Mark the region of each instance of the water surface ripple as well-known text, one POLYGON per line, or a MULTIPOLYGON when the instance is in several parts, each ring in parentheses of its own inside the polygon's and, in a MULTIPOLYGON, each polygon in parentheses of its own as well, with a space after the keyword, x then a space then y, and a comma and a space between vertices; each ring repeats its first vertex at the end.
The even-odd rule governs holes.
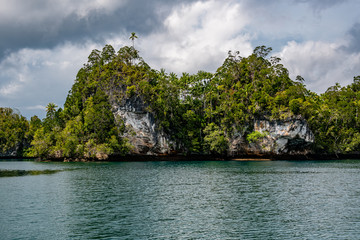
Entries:
POLYGON ((218 162, 214 161, 202 162, 132 162, 110 163, 46 163, 24 162, 0 162, 0 169, 35 170, 57 170, 76 169, 72 171, 61 171, 54 174, 0 178, 0 239, 360 239, 360 161, 322 161, 300 162, 279 161, 267 162, 218 162))

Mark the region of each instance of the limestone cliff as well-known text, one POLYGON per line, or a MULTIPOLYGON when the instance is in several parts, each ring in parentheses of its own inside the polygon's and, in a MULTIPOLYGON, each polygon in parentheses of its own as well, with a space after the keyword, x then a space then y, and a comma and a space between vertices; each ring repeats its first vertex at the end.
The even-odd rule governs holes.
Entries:
POLYGON ((306 154, 310 152, 309 148, 312 143, 314 143, 315 138, 306 121, 302 119, 288 119, 286 120, 255 120, 253 128, 255 132, 263 133, 264 137, 262 137, 256 141, 251 143, 247 142, 244 136, 237 134, 230 141, 229 155, 255 154, 270 154, 274 155, 289 154, 306 154))
POLYGON ((173 150, 174 144, 170 141, 168 136, 163 132, 159 129, 155 119, 152 113, 146 111, 146 106, 140 97, 134 96, 123 101, 120 104, 115 102, 112 103, 113 111, 115 118, 120 118, 124 122, 125 126, 125 132, 123 137, 127 138, 129 142, 132 147, 131 154, 152 155, 156 155, 169 154, 173 150))
MULTIPOLYGON (((314 141, 314 136, 305 120, 298 118, 284 120, 255 120, 254 125, 248 127, 257 132, 264 133, 263 137, 254 142, 249 143, 246 139, 244 134, 235 134, 230 140, 228 155, 233 156, 251 154, 269 154, 273 155, 292 154, 305 154, 309 153, 310 146, 314 141)), ((159 129, 155 117, 151 112, 147 111, 147 106, 139 96, 135 96, 123 100, 120 104, 112 101, 113 112, 116 118, 120 118, 125 126, 125 132, 123 136, 128 139, 129 143, 132 147, 131 154, 138 155, 167 155, 174 151, 176 144, 170 140, 169 136, 159 129)))

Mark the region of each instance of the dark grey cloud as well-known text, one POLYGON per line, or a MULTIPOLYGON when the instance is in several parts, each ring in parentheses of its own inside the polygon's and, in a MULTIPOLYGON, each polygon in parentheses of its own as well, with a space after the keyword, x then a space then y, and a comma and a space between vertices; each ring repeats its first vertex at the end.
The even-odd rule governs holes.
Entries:
POLYGON ((351 29, 350 29, 348 33, 349 39, 349 44, 346 48, 346 50, 350 52, 354 52, 359 53, 360 51, 360 23, 355 23, 351 29))
MULTIPOLYGON (((90 11, 84 16, 80 17, 75 11, 69 14, 58 12, 54 9, 54 5, 44 0, 37 0, 33 1, 19 1, 24 3, 19 11, 11 19, 2 20, 0 24, 0 60, 8 53, 24 48, 51 48, 66 41, 82 43, 81 42, 85 40, 100 41, 107 38, 108 34, 122 34, 125 32, 137 32, 138 34, 145 35, 157 29, 162 27, 162 20, 169 12, 176 5, 177 1, 155 0, 157 1, 139 0, 135 0, 127 1, 124 5, 120 5, 117 9, 110 11, 103 11, 100 9, 94 9, 90 11), (54 14, 46 16, 39 20, 41 13, 54 11, 54 14), (28 16, 27 21, 19 21, 24 15, 28 16)), ((194 0, 181 1, 181 3, 190 2, 194 0)))
MULTIPOLYGON (((79 16, 76 11, 68 12, 66 7, 60 8, 56 5, 57 1, 39 0, 25 1, 27 0, 13 0, 16 4, 16 11, 10 18, 0 19, 0 60, 9 53, 24 48, 30 48, 34 49, 45 48, 52 48, 67 41, 78 43, 88 40, 96 42, 102 42, 110 35, 129 33, 134 31, 140 35, 144 36, 162 28, 164 19, 171 11, 175 7, 179 5, 197 1, 198 0, 167 1, 169 0, 132 0, 124 1, 124 5, 118 4, 110 12, 100 8, 91 10, 84 16, 79 16)), ((307 3, 316 11, 331 7, 337 4, 343 3, 348 0, 292 0, 297 3, 307 3)), ((272 5, 276 2, 265 0, 238 0, 248 7, 256 8, 260 6, 272 5)), ((84 1, 85 9, 87 4, 92 1, 84 1)), ((78 3, 79 7, 84 7, 78 3)), ((72 4, 69 0, 68 4, 72 4)))

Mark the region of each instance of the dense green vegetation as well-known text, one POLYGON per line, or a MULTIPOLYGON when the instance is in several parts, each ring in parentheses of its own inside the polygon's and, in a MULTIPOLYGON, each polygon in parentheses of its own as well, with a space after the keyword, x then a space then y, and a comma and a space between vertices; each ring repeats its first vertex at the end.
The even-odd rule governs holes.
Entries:
POLYGON ((342 87, 338 84, 329 88, 325 93, 320 96, 315 96, 308 101, 313 101, 311 105, 308 102, 304 103, 309 105, 309 113, 307 113, 307 118, 316 136, 316 148, 318 151, 335 153, 360 152, 360 120, 359 116, 360 106, 360 76, 354 77, 354 82, 348 86, 342 87))
MULTIPOLYGON (((25 156, 67 158, 90 158, 105 159, 111 154, 125 154, 132 148, 123 136, 125 129, 122 119, 113 117, 111 103, 123 104, 127 99, 140 99, 146 106, 148 111, 154 114, 160 130, 164 132, 175 142, 177 147, 186 153, 202 153, 225 154, 229 145, 229 138, 235 134, 245 135, 248 142, 252 142, 264 136, 252 129, 252 124, 255 119, 277 119, 302 118, 306 119, 315 135, 316 142, 313 146, 314 152, 327 153, 347 153, 360 151, 360 124, 359 120, 360 102, 360 76, 356 77, 351 85, 343 87, 336 85, 330 88, 323 94, 319 95, 306 89, 303 78, 299 75, 295 81, 290 79, 288 71, 280 62, 278 57, 269 57, 271 49, 264 46, 257 47, 249 57, 241 57, 238 52, 234 53, 230 52, 221 67, 214 73, 200 71, 193 75, 184 72, 181 76, 161 70, 150 69, 134 47, 124 46, 116 53, 112 46, 106 45, 101 51, 93 50, 89 56, 88 61, 79 71, 74 84, 68 95, 63 109, 51 103, 47 107, 46 119, 41 120, 35 116, 28 121, 10 109, 0 109, 0 150, 4 152, 21 145, 20 149, 25 150, 25 156)), ((133 34, 130 38, 134 41, 137 35, 133 34)))
POLYGON ((29 132, 29 124, 27 120, 19 113, 9 108, 0 108, 0 156, 2 152, 4 155, 9 154, 14 152, 18 155, 21 155, 24 148, 24 146, 29 138, 30 133, 29 132))

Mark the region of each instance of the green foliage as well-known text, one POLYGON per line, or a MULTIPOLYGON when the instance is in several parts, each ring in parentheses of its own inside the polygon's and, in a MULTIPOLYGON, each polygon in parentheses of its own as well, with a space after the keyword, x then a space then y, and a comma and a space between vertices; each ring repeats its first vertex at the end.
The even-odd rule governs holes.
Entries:
POLYGON ((338 84, 329 88, 326 92, 319 97, 314 97, 314 100, 309 104, 312 110, 310 114, 308 114, 308 120, 315 135, 316 141, 316 150, 319 151, 334 153, 360 152, 359 138, 360 130, 360 121, 359 117, 360 107, 360 82, 356 80, 359 78, 355 77, 353 83, 345 87, 342 87, 338 84))
POLYGON ((106 44, 101 53, 101 63, 104 64, 111 62, 116 55, 115 52, 114 48, 110 45, 106 44))
POLYGON ((136 92, 136 86, 134 85, 130 86, 128 86, 126 91, 126 95, 130 98, 134 96, 136 92))
POLYGON ((51 150, 52 145, 54 144, 54 135, 50 132, 46 132, 45 128, 41 127, 36 131, 32 141, 31 143, 32 147, 27 150, 26 156, 31 157, 44 157, 48 156, 51 150))
POLYGON ((221 130, 218 126, 213 123, 210 123, 210 124, 206 126, 204 130, 205 136, 204 140, 205 140, 206 149, 210 151, 211 153, 220 154, 226 154, 226 152, 228 148, 228 140, 223 130, 221 130))
POLYGON ((267 132, 262 132, 254 131, 247 135, 246 140, 250 143, 255 143, 269 135, 269 133, 267 132))
POLYGON ((85 103, 86 107, 84 110, 84 125, 85 133, 95 140, 98 143, 102 143, 106 142, 108 138, 112 135, 116 134, 114 117, 111 111, 111 107, 107 97, 104 92, 99 89, 93 97, 89 97, 85 103))
POLYGON ((289 106, 289 107, 292 113, 296 115, 300 113, 301 106, 302 104, 302 100, 300 99, 292 99, 291 101, 290 99, 289 106))
POLYGON ((27 141, 27 133, 29 129, 29 124, 23 116, 16 112, 12 109, 8 108, 0 108, 0 153, 14 152, 18 155, 21 155, 24 147, 27 141))

